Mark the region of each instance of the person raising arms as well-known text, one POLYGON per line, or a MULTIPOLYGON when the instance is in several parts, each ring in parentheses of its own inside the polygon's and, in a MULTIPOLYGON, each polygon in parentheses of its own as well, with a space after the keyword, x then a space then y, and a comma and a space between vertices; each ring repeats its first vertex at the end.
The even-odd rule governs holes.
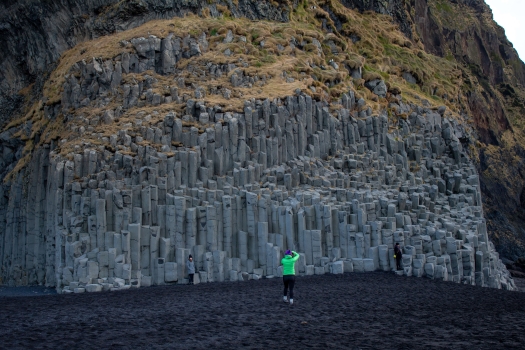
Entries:
POLYGON ((284 257, 281 261, 283 268, 283 279, 284 287, 283 302, 289 302, 289 304, 293 304, 293 292, 295 281, 295 263, 300 258, 299 254, 294 251, 287 250, 284 257), (290 292, 289 296, 291 297, 287 301, 288 288, 290 292))

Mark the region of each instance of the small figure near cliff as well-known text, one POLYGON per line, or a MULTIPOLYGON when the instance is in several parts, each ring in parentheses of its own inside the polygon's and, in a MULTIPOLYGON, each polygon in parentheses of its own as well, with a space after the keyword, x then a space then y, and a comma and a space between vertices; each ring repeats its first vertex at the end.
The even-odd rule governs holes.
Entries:
POLYGON ((191 285, 195 284, 194 283, 195 265, 191 254, 189 257, 187 261, 186 262, 186 267, 188 272, 189 284, 191 285))
POLYGON ((283 302, 289 302, 289 304, 293 304, 293 291, 295 283, 295 262, 300 258, 299 254, 294 251, 287 250, 284 257, 281 261, 283 268, 283 281, 284 285, 283 302), (289 301, 287 300, 288 289, 289 287, 290 293, 289 301))
POLYGON ((398 242, 395 246, 394 249, 394 258, 396 261, 396 270, 401 270, 401 266, 402 252, 398 242))

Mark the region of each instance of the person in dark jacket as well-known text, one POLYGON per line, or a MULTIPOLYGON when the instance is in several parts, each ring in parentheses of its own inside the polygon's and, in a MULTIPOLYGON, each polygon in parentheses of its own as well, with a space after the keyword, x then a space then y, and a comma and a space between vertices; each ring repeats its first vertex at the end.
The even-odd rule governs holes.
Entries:
POLYGON ((401 266, 402 252, 399 243, 396 243, 395 247, 394 248, 394 257, 396 261, 396 270, 401 270, 401 266))
POLYGON ((195 265, 191 254, 189 257, 186 263, 186 267, 188 272, 189 284, 191 285, 195 284, 194 283, 195 265))
POLYGON ((290 304, 293 304, 293 292, 295 281, 295 263, 300 258, 299 254, 294 251, 287 250, 284 257, 281 261, 283 268, 283 278, 284 288, 283 301, 290 304), (290 291, 290 296, 289 300, 287 300, 288 287, 290 291))

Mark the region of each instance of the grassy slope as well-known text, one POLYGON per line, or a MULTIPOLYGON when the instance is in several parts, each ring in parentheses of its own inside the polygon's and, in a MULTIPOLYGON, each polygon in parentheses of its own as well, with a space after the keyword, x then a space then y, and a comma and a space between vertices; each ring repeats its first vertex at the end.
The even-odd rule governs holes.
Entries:
MULTIPOLYGON (((249 63, 243 70, 245 75, 271 77, 264 86, 249 88, 235 88, 229 85, 229 77, 204 81, 185 72, 186 83, 202 85, 208 90, 212 86, 228 87, 232 92, 233 99, 226 100, 220 95, 208 94, 204 101, 213 105, 220 105, 226 110, 242 111, 244 100, 251 98, 269 98, 290 96, 298 88, 318 99, 333 100, 349 89, 354 89, 359 97, 363 97, 374 111, 388 109, 388 99, 379 98, 364 87, 365 81, 380 78, 385 80, 391 91, 401 93, 406 101, 421 102, 421 98, 427 99, 432 106, 447 105, 452 112, 459 112, 464 104, 458 87, 463 84, 465 73, 455 61, 427 54, 420 44, 414 44, 406 39, 389 16, 368 12, 362 14, 346 8, 336 0, 320 1, 301 1, 291 12, 290 23, 279 23, 263 21, 252 22, 245 19, 233 19, 227 7, 219 7, 223 14, 221 18, 206 18, 194 16, 152 21, 134 29, 82 43, 62 55, 57 67, 45 85, 43 98, 33 104, 24 118, 13 121, 6 129, 31 120, 33 127, 30 135, 20 132, 19 136, 27 141, 24 153, 27 161, 37 144, 33 141, 36 135, 42 135, 39 145, 58 138, 69 140, 61 146, 65 150, 72 150, 67 144, 80 142, 76 136, 68 132, 68 126, 62 122, 65 116, 53 121, 45 120, 43 110, 45 105, 51 106, 60 103, 62 88, 66 76, 74 64, 83 60, 89 62, 94 57, 102 59, 112 59, 124 52, 134 51, 131 45, 121 46, 120 41, 153 34, 161 39, 172 33, 178 36, 200 36, 204 31, 209 37, 210 49, 199 58, 180 62, 177 68, 182 69, 188 66, 203 67, 208 63, 223 64, 242 61, 249 63), (228 44, 221 43, 228 30, 248 38, 246 43, 235 42, 228 44), (337 31, 330 16, 323 8, 328 8, 344 22, 341 31, 337 31), (291 49, 287 44, 292 38, 309 43, 302 50, 291 49), (351 79, 348 70, 362 68, 364 79, 351 79), (417 84, 408 83, 402 77, 403 72, 411 73, 417 80, 417 84), (322 30, 323 19, 332 28, 332 34, 322 30), (285 83, 283 73, 296 80, 292 83, 285 83), (329 64, 330 59, 338 62, 339 69, 332 68, 329 64), (229 48, 234 54, 229 57, 220 54, 229 48), (313 43, 314 38, 322 44, 320 52, 313 43), (287 48, 283 51, 276 50, 278 43, 287 48), (356 43, 351 40, 351 35, 361 38, 356 43), (263 39, 265 44, 263 49, 260 44, 263 39)), ((181 111, 184 105, 167 105, 131 109, 119 120, 119 124, 128 123, 140 112, 147 114, 154 112, 181 111)), ((165 86, 169 85, 170 79, 152 72, 140 74, 127 74, 123 79, 129 81, 143 79, 146 74, 155 77, 158 81, 154 91, 165 94, 165 86)), ((85 108, 70 112, 74 115, 89 119, 103 113, 102 109, 85 108)), ((95 131, 107 134, 115 128, 99 127, 95 131)), ((180 94, 192 94, 192 89, 181 89, 180 94)), ((90 137, 86 136, 83 141, 88 143, 90 137)), ((24 166, 22 161, 17 170, 24 166)))

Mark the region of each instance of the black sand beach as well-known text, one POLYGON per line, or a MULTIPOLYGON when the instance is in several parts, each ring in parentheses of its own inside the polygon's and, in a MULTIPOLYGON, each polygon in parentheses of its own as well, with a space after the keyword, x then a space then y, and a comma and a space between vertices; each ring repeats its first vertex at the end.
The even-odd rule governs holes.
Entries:
POLYGON ((52 295, 57 293, 55 288, 49 288, 42 286, 34 286, 14 287, 0 286, 0 297, 10 297, 29 296, 33 296, 52 295))
POLYGON ((27 297, 0 296, 0 348, 5 349, 103 349, 206 349, 233 349, 237 348, 256 349, 308 348, 353 349, 409 349, 432 348, 465 349, 523 349, 525 345, 525 293, 513 292, 433 281, 427 279, 398 277, 384 273, 297 277, 295 303, 291 306, 282 302, 281 279, 228 283, 214 283, 191 286, 166 286, 107 293, 68 295, 50 295, 27 297))

